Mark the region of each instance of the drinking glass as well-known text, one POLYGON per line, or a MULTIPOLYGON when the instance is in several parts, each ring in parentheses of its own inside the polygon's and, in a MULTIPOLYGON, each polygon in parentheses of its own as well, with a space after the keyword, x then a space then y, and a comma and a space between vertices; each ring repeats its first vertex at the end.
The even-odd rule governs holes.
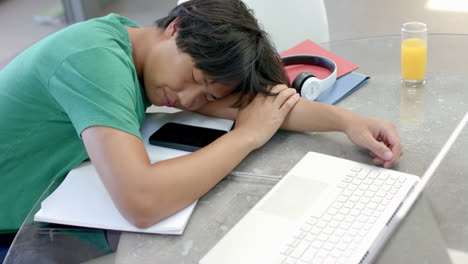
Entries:
POLYGON ((401 74, 403 83, 408 87, 419 87, 424 86, 426 74, 427 52, 427 25, 420 22, 407 22, 402 25, 401 30, 401 74))

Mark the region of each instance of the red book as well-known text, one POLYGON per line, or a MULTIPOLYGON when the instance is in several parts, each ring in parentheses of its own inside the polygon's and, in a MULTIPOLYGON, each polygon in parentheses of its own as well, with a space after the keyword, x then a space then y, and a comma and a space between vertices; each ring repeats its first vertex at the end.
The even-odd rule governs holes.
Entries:
MULTIPOLYGON (((342 76, 357 69, 358 69, 358 65, 355 64, 333 53, 310 40, 306 40, 292 48, 280 54, 281 57, 293 55, 316 55, 320 56, 325 57, 334 61, 337 66, 337 78, 342 76)), ((296 76, 302 72, 310 72, 320 79, 325 78, 332 73, 328 70, 319 66, 307 65, 292 65, 286 67, 286 70, 291 82, 293 81, 296 76)))

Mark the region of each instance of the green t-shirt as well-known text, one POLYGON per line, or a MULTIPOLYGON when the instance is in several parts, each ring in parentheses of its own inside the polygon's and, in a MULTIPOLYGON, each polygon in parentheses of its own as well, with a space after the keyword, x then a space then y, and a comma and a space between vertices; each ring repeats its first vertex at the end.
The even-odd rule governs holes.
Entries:
POLYGON ((42 40, 25 51, 16 58, 0 72, 0 233, 17 230, 35 203, 48 185, 54 180, 63 177, 74 167, 89 158, 80 135, 83 130, 91 126, 106 126, 116 128, 141 138, 139 130, 145 118, 145 110, 150 105, 137 76, 132 56, 132 49, 126 26, 139 27, 135 22, 114 14, 72 25, 42 40))

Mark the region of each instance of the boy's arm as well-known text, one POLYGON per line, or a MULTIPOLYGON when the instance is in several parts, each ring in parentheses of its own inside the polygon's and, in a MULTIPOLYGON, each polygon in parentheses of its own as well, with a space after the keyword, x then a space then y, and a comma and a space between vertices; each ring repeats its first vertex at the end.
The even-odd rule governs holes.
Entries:
MULTIPOLYGON (((325 104, 314 102, 301 98, 288 115, 281 127, 282 129, 294 131, 314 131, 318 132, 331 131, 337 131, 344 132, 345 118, 344 113, 349 111, 333 106, 325 104)), ((210 103, 195 112, 197 112, 205 115, 234 120, 237 118, 237 113, 238 109, 231 107, 237 99, 237 95, 232 95, 215 102, 210 103)))
MULTIPOLYGON (((402 154, 402 148, 399 136, 395 125, 389 121, 364 117, 356 114, 348 110, 335 106, 311 101, 301 98, 289 113, 280 128, 295 131, 315 131, 319 132, 332 131, 337 131, 345 133, 352 142, 369 150, 375 164, 382 165, 387 168, 396 163, 402 154)), ((219 101, 208 104, 202 108, 197 112, 218 117, 236 120, 237 109, 230 107, 237 98, 233 95, 219 101)))
POLYGON ((275 87, 279 95, 275 97, 257 95, 250 104, 238 111, 236 128, 201 150, 181 157, 162 161, 151 164, 143 143, 138 137, 114 128, 101 126, 93 126, 86 129, 81 133, 82 138, 90 158, 97 170, 100 177, 116 206, 124 217, 136 226, 142 228, 147 227, 171 215, 185 207, 203 195, 225 176, 247 156, 250 152, 266 143, 281 125, 285 117, 298 99, 294 89, 286 89, 286 87, 275 87))
POLYGON ((208 146, 196 152, 176 158, 162 161, 151 164, 143 143, 138 137, 114 128, 99 126, 93 126, 83 131, 82 135, 87 151, 114 203, 124 217, 131 223, 140 228, 145 228, 171 215, 185 207, 203 195, 226 175, 252 150, 250 138, 242 134, 242 131, 233 130, 208 146))

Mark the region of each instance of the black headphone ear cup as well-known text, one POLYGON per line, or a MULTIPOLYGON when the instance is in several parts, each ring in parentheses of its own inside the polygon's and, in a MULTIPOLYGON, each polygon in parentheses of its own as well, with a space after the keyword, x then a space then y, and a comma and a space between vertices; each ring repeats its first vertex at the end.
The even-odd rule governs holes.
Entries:
POLYGON ((302 89, 302 86, 307 79, 311 77, 316 77, 310 72, 303 72, 296 76, 296 77, 292 83, 292 88, 295 88, 298 93, 300 94, 302 89))

